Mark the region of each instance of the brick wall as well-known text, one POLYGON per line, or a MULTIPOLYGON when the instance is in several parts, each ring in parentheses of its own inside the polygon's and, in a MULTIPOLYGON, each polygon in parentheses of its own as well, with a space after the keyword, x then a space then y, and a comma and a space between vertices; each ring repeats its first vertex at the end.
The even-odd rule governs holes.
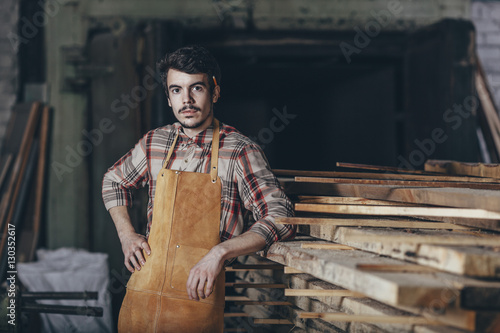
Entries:
POLYGON ((489 84, 495 99, 497 108, 500 108, 500 1, 473 1, 471 7, 471 18, 476 27, 477 33, 477 48, 478 54, 487 75, 489 84))
POLYGON ((19 0, 1 0, 0 3, 0 144, 4 136, 11 109, 15 102, 17 95, 18 77, 17 54, 17 48, 13 47, 9 38, 9 32, 17 33, 17 25, 19 17, 19 0))

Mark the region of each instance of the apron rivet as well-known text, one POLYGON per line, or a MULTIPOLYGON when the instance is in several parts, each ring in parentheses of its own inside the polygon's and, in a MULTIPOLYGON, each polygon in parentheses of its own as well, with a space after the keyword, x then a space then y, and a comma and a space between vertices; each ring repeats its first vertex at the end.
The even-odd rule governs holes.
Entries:
POLYGON ((175 246, 178 248, 181 246, 179 245, 175 246))

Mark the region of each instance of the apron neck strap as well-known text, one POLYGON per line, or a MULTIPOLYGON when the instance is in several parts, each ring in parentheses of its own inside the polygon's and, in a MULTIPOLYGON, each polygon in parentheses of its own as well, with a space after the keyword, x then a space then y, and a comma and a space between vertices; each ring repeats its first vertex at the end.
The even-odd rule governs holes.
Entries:
MULTIPOLYGON (((219 146, 219 130, 220 128, 219 121, 214 117, 213 124, 212 151, 210 169, 211 179, 215 184, 217 177, 218 166, 219 146)), ((169 150, 167 156, 163 165, 163 169, 167 169, 166 168, 175 148, 178 139, 179 133, 179 129, 176 133, 175 137, 169 150)))
POLYGON ((213 121, 214 126, 213 131, 212 143, 211 162, 210 171, 212 182, 215 183, 217 178, 218 171, 218 167, 219 145, 219 129, 220 127, 219 122, 215 117, 213 121))

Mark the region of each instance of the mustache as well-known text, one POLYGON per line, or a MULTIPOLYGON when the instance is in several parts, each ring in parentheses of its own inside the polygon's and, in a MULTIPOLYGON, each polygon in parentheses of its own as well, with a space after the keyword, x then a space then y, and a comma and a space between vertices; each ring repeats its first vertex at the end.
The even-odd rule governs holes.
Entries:
POLYGON ((185 106, 179 110, 179 114, 180 113, 184 111, 189 110, 201 111, 201 109, 193 105, 188 104, 188 105, 185 106))

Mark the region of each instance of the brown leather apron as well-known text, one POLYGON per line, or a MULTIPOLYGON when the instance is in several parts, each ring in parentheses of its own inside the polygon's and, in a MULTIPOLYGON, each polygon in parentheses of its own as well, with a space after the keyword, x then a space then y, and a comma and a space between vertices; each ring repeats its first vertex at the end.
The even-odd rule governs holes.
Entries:
POLYGON ((118 331, 134 333, 159 332, 223 332, 224 288, 225 278, 223 269, 215 282, 214 292, 207 298, 199 301, 190 300, 187 294, 186 285, 191 268, 216 245, 220 243, 219 230, 221 211, 221 181, 217 174, 219 146, 219 122, 214 118, 210 174, 184 172, 166 169, 176 144, 178 132, 173 142, 163 166, 157 177, 153 213, 153 220, 148 241, 151 248, 151 256, 146 256, 146 263, 140 270, 133 273, 127 285, 127 291, 119 314, 118 331))

